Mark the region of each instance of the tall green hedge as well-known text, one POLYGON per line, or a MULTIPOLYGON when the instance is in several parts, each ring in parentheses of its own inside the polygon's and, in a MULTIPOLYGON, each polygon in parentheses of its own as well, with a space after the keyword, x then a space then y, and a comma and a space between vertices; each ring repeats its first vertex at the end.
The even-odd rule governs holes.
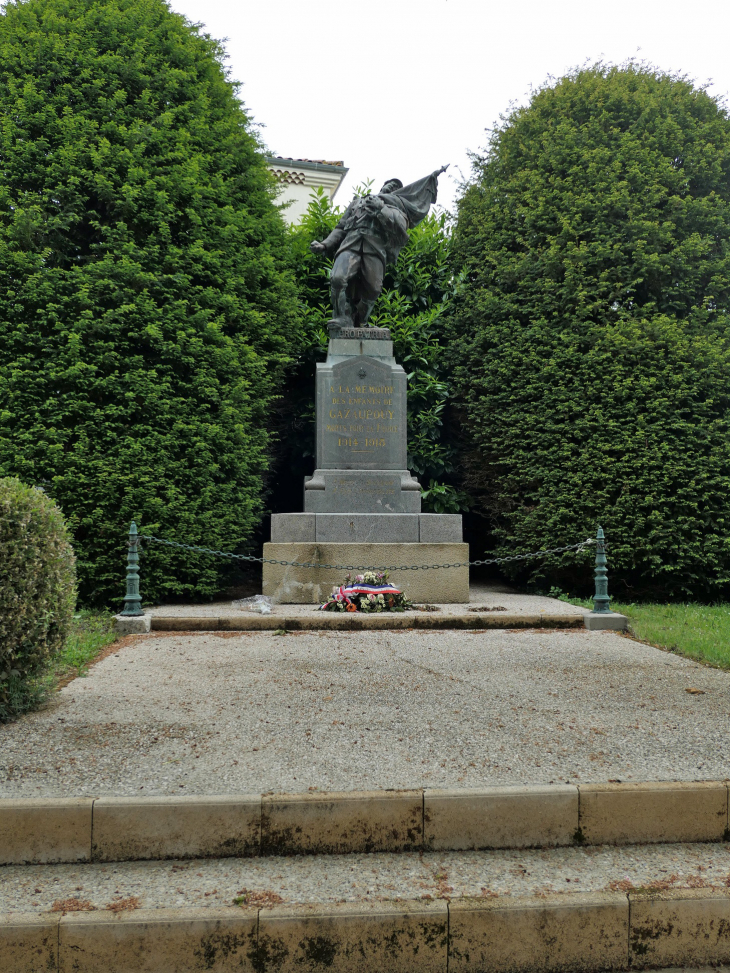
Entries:
MULTIPOLYGON (((61 506, 75 538, 81 597, 88 603, 117 603, 123 593, 124 533, 133 517, 142 531, 229 550, 245 548, 262 514, 262 480, 268 463, 270 411, 299 329, 286 237, 257 135, 223 66, 223 48, 159 0, 28 0, 7 3, 0 19, 0 92, 2 163, 0 170, 0 471, 42 486, 61 506)), ((143 595, 150 601, 174 595, 211 597, 221 585, 220 563, 151 547, 144 555, 143 595)))
MULTIPOLYGON (((688 80, 633 63, 618 67, 598 65, 576 72, 539 91, 492 132, 487 149, 475 158, 473 179, 460 201, 453 245, 454 267, 466 277, 451 323, 453 360, 469 446, 465 462, 467 483, 503 554, 578 541, 602 523, 607 534, 615 594, 716 597, 730 589, 730 121, 724 106, 688 80)), ((576 589, 591 583, 586 557, 567 555, 515 567, 514 577, 576 589)))

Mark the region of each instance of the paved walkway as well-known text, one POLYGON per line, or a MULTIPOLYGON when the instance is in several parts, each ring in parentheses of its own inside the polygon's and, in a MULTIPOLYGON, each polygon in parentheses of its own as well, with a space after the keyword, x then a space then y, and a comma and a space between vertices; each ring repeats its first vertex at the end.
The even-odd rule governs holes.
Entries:
POLYGON ((470 632, 266 633, 155 634, 125 639, 85 677, 69 684, 46 710, 0 728, 0 796, 207 794, 457 786, 570 781, 726 779, 730 749, 730 673, 705 667, 609 632, 522 630, 470 632))

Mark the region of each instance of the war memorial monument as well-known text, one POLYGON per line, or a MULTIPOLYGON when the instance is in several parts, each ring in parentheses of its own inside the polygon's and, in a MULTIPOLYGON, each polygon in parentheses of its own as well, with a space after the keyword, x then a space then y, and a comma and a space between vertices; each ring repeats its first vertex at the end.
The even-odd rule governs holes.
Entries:
MULTIPOLYGON (((397 179, 388 180, 378 194, 355 198, 330 236, 311 245, 314 252, 334 255, 331 279, 333 318, 327 323, 330 337, 326 361, 316 366, 316 469, 304 482, 304 511, 272 515, 271 542, 264 545, 264 557, 287 561, 359 565, 377 569, 385 566, 443 564, 468 561, 468 546, 462 542, 462 519, 460 515, 421 513, 421 486, 407 468, 407 380, 404 368, 395 361, 390 331, 366 324, 383 284, 386 264, 394 263, 412 228, 425 217, 437 196, 437 179, 445 167, 406 187, 397 179)), ((343 582, 343 570, 264 564, 263 593, 281 604, 320 603, 328 599, 333 585, 343 582)), ((468 602, 468 567, 455 567, 436 570, 392 571, 390 580, 415 601, 468 602)))

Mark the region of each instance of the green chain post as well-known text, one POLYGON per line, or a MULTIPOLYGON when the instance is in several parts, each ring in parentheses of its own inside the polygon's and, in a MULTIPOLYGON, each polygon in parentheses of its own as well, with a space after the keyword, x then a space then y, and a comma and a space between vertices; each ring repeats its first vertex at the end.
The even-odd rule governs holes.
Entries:
POLYGON ((596 538, 597 545, 595 567, 595 589, 593 613, 611 613, 610 598, 608 594, 607 561, 605 551, 605 539, 602 527, 598 526, 596 538))
POLYGON ((121 615, 127 617, 136 617, 144 615, 141 605, 141 598, 139 590, 139 573, 138 536, 136 522, 131 522, 128 540, 128 549, 126 583, 126 592, 123 609, 121 615))

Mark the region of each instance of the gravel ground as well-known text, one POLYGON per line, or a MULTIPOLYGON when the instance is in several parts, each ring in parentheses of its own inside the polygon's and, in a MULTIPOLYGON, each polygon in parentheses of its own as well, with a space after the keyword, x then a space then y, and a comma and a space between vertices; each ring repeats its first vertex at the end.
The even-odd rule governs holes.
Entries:
MULTIPOLYGON (((511 613, 538 613, 585 614, 585 609, 552 598, 517 593, 507 587, 496 585, 471 585, 470 590, 470 600, 468 605, 460 604, 439 604, 435 606, 443 614, 461 614, 472 609, 486 611, 503 609, 511 613)), ((183 605, 162 605, 146 609, 152 616, 171 617, 230 617, 251 613, 234 607, 231 601, 210 603, 206 605, 195 604, 183 605)), ((272 614, 284 617, 304 615, 319 610, 317 605, 272 605, 272 614)), ((419 614, 418 612, 410 611, 404 614, 419 614)))
POLYGON ((75 898, 101 910, 121 899, 136 898, 141 908, 170 908, 232 905, 234 897, 248 893, 252 905, 281 901, 306 903, 379 899, 475 896, 519 896, 558 892, 574 893, 610 889, 625 891, 633 887, 727 887, 730 883, 730 844, 681 844, 512 851, 390 854, 122 863, 111 865, 6 866, 0 869, 0 912, 50 912, 54 903, 75 898))
POLYGON ((730 749, 730 673, 706 667, 609 632, 496 630, 483 632, 253 633, 159 634, 125 639, 85 677, 68 684, 47 709, 0 728, 0 793, 1 797, 208 794, 458 786, 568 781, 726 779, 730 749))

